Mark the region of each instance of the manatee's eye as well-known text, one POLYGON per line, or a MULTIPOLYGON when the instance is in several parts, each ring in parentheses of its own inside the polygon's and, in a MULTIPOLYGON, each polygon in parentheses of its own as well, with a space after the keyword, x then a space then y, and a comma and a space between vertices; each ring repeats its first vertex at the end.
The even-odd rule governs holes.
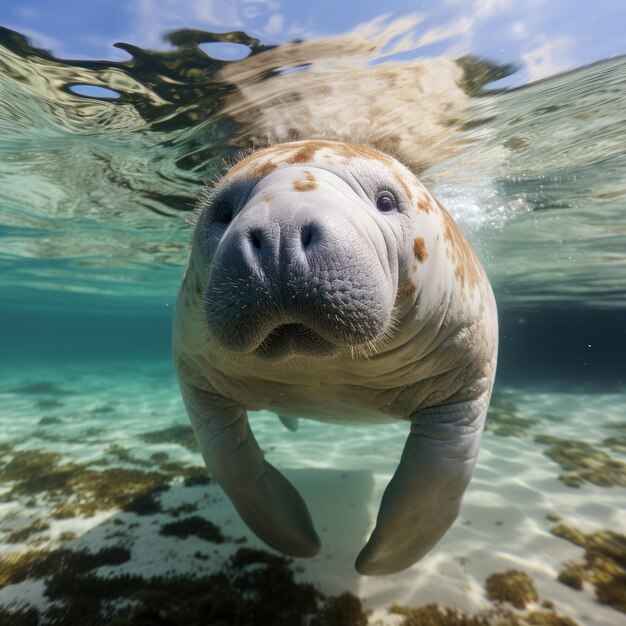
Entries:
POLYGON ((392 193, 388 191, 382 191, 377 195, 376 200, 376 207, 379 211, 384 212, 388 212, 397 209, 397 205, 396 200, 392 193))
POLYGON ((215 219, 218 223, 223 224, 228 224, 232 220, 233 212, 232 208, 230 204, 226 202, 221 202, 217 207, 215 213, 215 219))

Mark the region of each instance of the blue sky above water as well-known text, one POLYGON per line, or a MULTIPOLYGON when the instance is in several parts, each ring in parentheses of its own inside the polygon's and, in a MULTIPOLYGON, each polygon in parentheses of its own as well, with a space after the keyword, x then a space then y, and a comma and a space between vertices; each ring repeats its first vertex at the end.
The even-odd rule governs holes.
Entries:
MULTIPOLYGON (((512 0, 440 0, 436 2, 397 0, 382 4, 377 0, 363 0, 341 3, 334 0, 318 0, 312 3, 293 0, 91 0, 36 0, 23 2, 0 2, 0 25, 16 30, 28 36, 34 44, 62 58, 126 60, 127 53, 112 47, 117 40, 145 48, 166 49, 170 46, 162 39, 165 32, 187 27, 219 32, 242 30, 266 43, 282 43, 300 38, 305 39, 346 33, 359 25, 385 15, 388 21, 405 16, 416 16, 419 23, 413 30, 415 40, 422 44, 413 51, 404 53, 403 57, 474 54, 499 63, 513 63, 521 69, 506 84, 522 84, 626 52, 626 3, 616 0, 527 0, 522 3, 512 0)), ((225 59, 238 52, 223 49, 225 59)))

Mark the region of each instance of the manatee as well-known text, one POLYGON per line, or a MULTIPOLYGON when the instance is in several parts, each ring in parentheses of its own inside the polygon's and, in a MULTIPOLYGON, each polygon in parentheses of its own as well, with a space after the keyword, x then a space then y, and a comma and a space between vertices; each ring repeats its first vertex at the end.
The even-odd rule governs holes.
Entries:
POLYGON ((365 576, 390 574, 408 568, 431 550, 455 520, 475 465, 495 374, 498 335, 496 306, 491 287, 478 258, 449 213, 404 166, 390 156, 369 147, 329 141, 301 141, 277 145, 255 152, 238 162, 201 199, 188 263, 178 296, 173 326, 173 354, 183 400, 208 470, 230 498, 244 522, 264 543, 289 556, 312 557, 321 549, 307 505, 286 478, 266 460, 253 435, 247 411, 266 410, 276 413, 292 429, 300 417, 332 422, 385 423, 406 420, 408 437, 395 473, 384 493, 374 530, 356 560, 356 570, 365 576))

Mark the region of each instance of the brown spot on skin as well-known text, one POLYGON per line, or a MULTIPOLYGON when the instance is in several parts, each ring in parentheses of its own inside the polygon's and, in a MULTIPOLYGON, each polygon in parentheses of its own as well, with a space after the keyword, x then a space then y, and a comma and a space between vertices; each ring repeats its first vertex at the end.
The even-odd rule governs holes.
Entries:
POLYGON ((309 142, 303 147, 297 150, 296 152, 286 159, 286 163, 291 164, 298 164, 307 163, 312 160, 319 149, 323 147, 322 142, 309 142))
POLYGON ((233 165, 228 171, 225 175, 225 177, 236 177, 237 173, 244 169, 252 162, 258 158, 260 153, 258 153, 249 156, 241 160, 233 165))
MULTIPOLYGON (((403 174, 394 171, 394 173, 396 180, 400 185, 402 187, 405 194, 409 202, 412 203, 413 199, 413 194, 409 186, 405 180, 403 174)), ((389 168, 392 169, 394 168, 389 168)))
POLYGON ((251 175, 256 178, 263 178, 276 169, 279 165, 274 161, 268 160, 256 166, 251 170, 251 175))
POLYGON ((378 161, 389 167, 393 166, 394 162, 389 156, 367 146, 350 144, 320 140, 312 140, 297 148, 295 152, 293 146, 286 145, 267 149, 294 152, 284 161, 287 163, 303 163, 311 160, 319 150, 326 148, 336 156, 341 157, 347 160, 354 158, 367 158, 378 161))
POLYGON ((261 195, 260 200, 267 203, 268 203, 272 201, 273 197, 273 195, 269 192, 265 192, 261 195))
POLYGON ((412 296, 415 292, 416 291, 416 287, 415 283, 411 280, 408 280, 407 284, 406 285, 402 291, 402 295, 408 297, 412 296))
POLYGON ((258 177, 262 177, 268 174, 276 168, 279 164, 272 158, 267 158, 274 151, 271 149, 265 149, 250 155, 240 161, 230 168, 230 170, 226 173, 225 178, 236 177, 243 173, 247 176, 258 177))
POLYGON ((419 198, 417 204, 418 208, 422 211, 426 213, 430 212, 432 207, 432 205, 429 198, 428 197, 424 195, 419 198))
POLYGON ((295 190, 300 192, 311 191, 317 187, 317 182, 310 170, 304 170, 305 180, 296 180, 292 183, 295 190))
POLYGON ((428 252, 426 248, 424 239, 421 237, 417 237, 414 239, 413 248, 414 254, 417 260, 423 262, 429 257, 428 252))
POLYGON ((459 228, 448 212, 439 201, 435 199, 443 219, 444 231, 444 239, 448 244, 446 249, 446 253, 456 265, 455 274, 459 282, 462 289, 468 288, 473 289, 480 284, 481 278, 481 267, 475 254, 459 228))
POLYGON ((336 152, 340 152, 349 157, 363 157, 378 161, 389 167, 393 165, 393 160, 387 155, 367 146, 360 145, 342 144, 342 151, 335 150, 336 152))
POLYGON ((230 168, 224 177, 236 177, 241 174, 252 177, 261 177, 265 176, 275 169, 282 163, 292 164, 310 162, 318 150, 325 148, 332 148, 334 144, 330 142, 313 140, 305 143, 299 147, 295 147, 291 144, 285 144, 266 148, 251 154, 240 161, 230 168))

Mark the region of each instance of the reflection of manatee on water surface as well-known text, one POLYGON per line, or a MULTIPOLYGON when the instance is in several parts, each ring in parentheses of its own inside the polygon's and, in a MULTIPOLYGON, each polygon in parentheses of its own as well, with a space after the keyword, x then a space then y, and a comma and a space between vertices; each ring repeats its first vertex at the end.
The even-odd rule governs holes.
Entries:
POLYGON ((178 296, 173 335, 174 357, 184 401, 207 467, 229 496, 246 524, 269 546, 292 556, 313 556, 320 550, 319 540, 304 501, 290 483, 265 460, 248 424, 247 409, 276 411, 291 427, 297 417, 346 422, 410 421, 410 432, 397 470, 383 497, 376 526, 355 564, 359 572, 372 575, 392 573, 408 567, 427 553, 454 522, 475 463, 494 377, 497 347, 497 316, 492 290, 482 267, 452 218, 405 167, 389 156, 367 147, 327 141, 304 141, 277 145, 252 154, 234 166, 202 200, 187 270, 178 296))

